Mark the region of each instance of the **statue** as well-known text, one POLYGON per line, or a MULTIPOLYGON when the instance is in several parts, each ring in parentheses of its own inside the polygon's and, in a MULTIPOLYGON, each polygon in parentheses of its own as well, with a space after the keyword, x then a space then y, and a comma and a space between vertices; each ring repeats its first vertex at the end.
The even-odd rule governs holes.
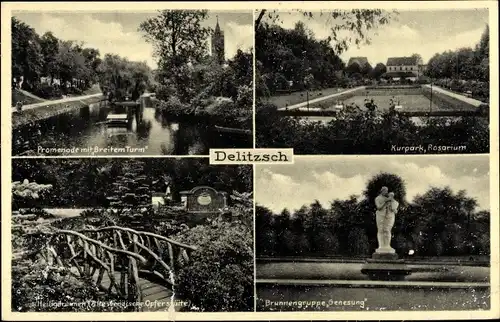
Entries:
POLYGON ((379 280, 401 280, 410 275, 412 271, 405 263, 403 259, 399 259, 395 251, 390 245, 391 239, 391 231, 395 221, 395 217, 400 203, 394 199, 394 193, 390 192, 387 187, 382 187, 379 195, 375 198, 378 247, 372 255, 372 258, 368 259, 361 269, 361 273, 367 275, 370 279, 379 280))
POLYGON ((389 193, 388 187, 382 187, 380 194, 375 198, 376 212, 377 233, 378 245, 379 246, 376 250, 376 253, 389 253, 394 254, 395 250, 390 246, 391 238, 391 231, 395 221, 395 216, 398 210, 399 204, 394 198, 394 193, 389 193))

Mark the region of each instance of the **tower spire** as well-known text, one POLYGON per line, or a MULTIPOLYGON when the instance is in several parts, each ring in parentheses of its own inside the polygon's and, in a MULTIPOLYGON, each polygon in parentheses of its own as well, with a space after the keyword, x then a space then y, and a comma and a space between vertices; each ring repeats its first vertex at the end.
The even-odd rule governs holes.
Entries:
POLYGON ((220 28, 219 24, 218 15, 216 15, 216 25, 215 30, 216 32, 220 32, 220 28))

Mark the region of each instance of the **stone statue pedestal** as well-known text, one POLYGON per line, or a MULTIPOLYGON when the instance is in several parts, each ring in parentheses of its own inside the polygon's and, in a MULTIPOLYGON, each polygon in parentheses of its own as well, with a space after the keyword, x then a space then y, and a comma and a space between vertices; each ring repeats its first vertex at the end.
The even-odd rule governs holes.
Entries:
POLYGON ((398 259, 398 255, 394 252, 386 252, 377 250, 376 252, 372 254, 372 258, 366 260, 365 264, 361 267, 361 272, 366 275, 373 280, 403 280, 407 276, 411 274, 411 270, 405 263, 403 259, 398 259))

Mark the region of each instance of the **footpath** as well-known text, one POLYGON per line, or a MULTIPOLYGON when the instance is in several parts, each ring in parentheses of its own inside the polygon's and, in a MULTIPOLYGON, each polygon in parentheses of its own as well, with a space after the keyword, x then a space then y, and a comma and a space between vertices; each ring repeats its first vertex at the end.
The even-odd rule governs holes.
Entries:
POLYGON ((434 91, 442 93, 446 95, 454 98, 476 107, 480 107, 480 106, 485 104, 485 103, 475 99, 468 97, 464 95, 458 94, 442 88, 434 85, 433 84, 432 88, 430 84, 428 84, 423 85, 423 86, 434 91))
MULTIPOLYGON (((49 100, 42 102, 33 104, 25 105, 22 106, 22 111, 31 110, 43 107, 47 107, 51 105, 56 105, 60 104, 65 103, 80 101, 91 98, 103 96, 102 92, 95 94, 81 96, 71 97, 55 100, 49 100)), ((12 108, 12 113, 16 113, 17 112, 15 107, 12 108)))
POLYGON ((304 102, 292 105, 287 107, 280 108, 277 110, 287 110, 296 109, 307 106, 308 103, 313 104, 322 101, 334 98, 348 93, 357 91, 366 87, 362 86, 359 86, 361 87, 358 87, 343 91, 329 95, 322 97, 309 100, 309 102, 304 102))

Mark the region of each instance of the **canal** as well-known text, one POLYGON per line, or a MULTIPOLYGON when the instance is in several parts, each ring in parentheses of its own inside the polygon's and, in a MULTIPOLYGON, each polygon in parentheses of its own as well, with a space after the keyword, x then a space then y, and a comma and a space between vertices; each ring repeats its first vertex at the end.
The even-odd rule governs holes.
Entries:
POLYGON ((206 122, 194 121, 177 121, 165 116, 158 112, 152 107, 145 107, 143 111, 143 120, 138 124, 134 115, 129 127, 118 130, 108 130, 105 121, 110 111, 110 107, 91 104, 90 106, 25 125, 13 130, 12 145, 13 155, 207 155, 210 148, 251 148, 253 143, 252 136, 237 134, 216 132, 213 127, 206 122), (109 147, 117 148, 110 153, 109 147))

